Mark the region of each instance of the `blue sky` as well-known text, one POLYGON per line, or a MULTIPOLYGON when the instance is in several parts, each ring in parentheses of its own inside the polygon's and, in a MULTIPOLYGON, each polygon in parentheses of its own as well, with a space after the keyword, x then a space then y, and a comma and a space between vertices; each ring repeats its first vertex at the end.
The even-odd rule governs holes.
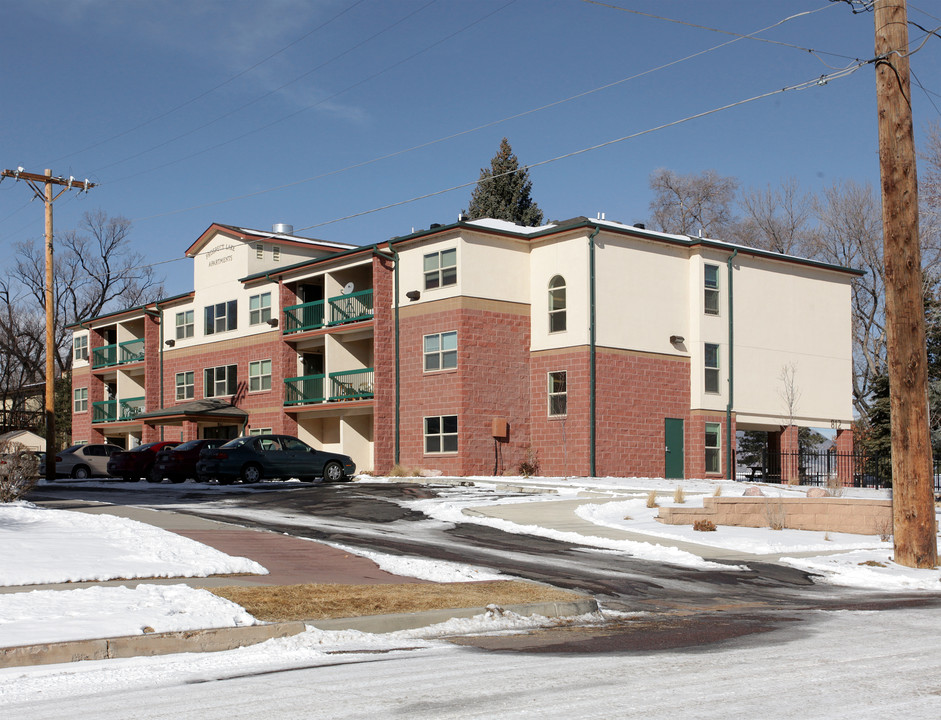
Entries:
MULTIPOLYGON (((102 0, 7 2, 2 4, 4 69, 0 77, 0 166, 88 179, 100 185, 86 195, 66 194, 55 203, 56 231, 77 227, 83 211, 97 209, 133 220, 133 245, 143 263, 158 263, 170 295, 192 289, 190 261, 173 262, 213 221, 261 229, 288 222, 303 236, 366 245, 456 218, 504 135, 524 164, 544 163, 530 169, 534 198, 549 220, 605 212, 608 219, 632 223, 648 219, 650 173, 661 166, 684 174, 713 169, 753 188, 795 178, 809 191, 846 178, 878 185, 877 132, 873 65, 810 87, 741 102, 830 74, 873 56, 873 16, 827 0, 660 0, 611 0, 611 4, 566 0, 214 0, 127 2, 102 0), (743 104, 690 121, 655 129, 732 103, 743 104), (737 37, 771 27, 754 39, 737 37)), ((24 183, 0 183, 0 273, 20 241, 43 235, 43 210, 24 183)), ((916 133, 941 119, 941 39, 931 36, 910 60, 923 89, 914 90, 916 133)), ((922 0, 909 8, 909 18, 932 30, 941 24, 941 6, 922 0)), ((925 34, 910 28, 913 49, 925 34)))

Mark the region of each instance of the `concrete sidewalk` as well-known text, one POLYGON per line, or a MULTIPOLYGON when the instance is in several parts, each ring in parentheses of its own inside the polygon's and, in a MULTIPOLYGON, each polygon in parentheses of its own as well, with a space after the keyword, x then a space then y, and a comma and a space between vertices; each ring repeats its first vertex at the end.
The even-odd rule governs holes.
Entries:
MULTIPOLYGON (((28 592, 38 590, 70 590, 98 586, 134 587, 140 584, 185 584, 196 589, 232 585, 289 585, 310 583, 359 585, 424 583, 428 581, 395 575, 382 570, 373 561, 321 543, 278 533, 243 528, 232 524, 205 519, 183 513, 78 501, 44 502, 47 507, 98 514, 112 514, 156 526, 188 537, 230 555, 250 558, 270 570, 268 575, 226 575, 222 576, 157 578, 0 587, 0 593, 28 592)), ((262 624, 250 626, 105 638, 5 648, 0 649, 0 667, 9 667, 86 660, 190 652, 226 650, 301 633, 309 624, 323 630, 351 629, 374 633, 384 633, 425 626, 486 613, 486 607, 436 610, 418 613, 262 624)), ((520 614, 553 617, 575 616, 598 611, 594 598, 585 597, 574 601, 504 605, 502 609, 520 614)))

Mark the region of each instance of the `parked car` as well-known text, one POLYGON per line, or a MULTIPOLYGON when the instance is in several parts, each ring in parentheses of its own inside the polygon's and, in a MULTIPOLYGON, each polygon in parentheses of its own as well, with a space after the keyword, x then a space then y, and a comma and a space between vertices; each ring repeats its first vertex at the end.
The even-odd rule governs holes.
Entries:
POLYGON ((198 439, 179 444, 174 447, 164 448, 157 452, 153 475, 160 478, 167 478, 174 483, 182 483, 188 478, 198 478, 196 467, 200 453, 204 449, 217 447, 228 441, 224 439, 198 439))
POLYGON ((119 477, 127 482, 144 478, 151 482, 161 482, 162 478, 153 473, 157 452, 165 448, 172 447, 179 445, 179 441, 158 441, 140 445, 129 450, 114 453, 108 461, 107 466, 108 474, 114 477, 119 477))
POLYGON ((350 457, 340 454, 316 450, 294 436, 280 435, 241 436, 218 447, 201 451, 196 471, 201 482, 214 478, 221 484, 229 484, 238 479, 250 483, 276 478, 285 479, 296 478, 306 481, 322 478, 327 481, 339 481, 355 473, 355 465, 350 457))
POLYGON ((85 444, 72 446, 56 454, 56 476, 82 479, 94 476, 108 476, 107 465, 111 455, 123 449, 113 444, 85 444))

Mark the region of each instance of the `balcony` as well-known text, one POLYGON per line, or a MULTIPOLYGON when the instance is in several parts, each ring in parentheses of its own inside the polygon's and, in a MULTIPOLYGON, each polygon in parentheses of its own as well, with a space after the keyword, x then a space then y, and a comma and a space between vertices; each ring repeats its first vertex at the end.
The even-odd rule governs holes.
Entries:
POLYGON ((284 333, 289 334, 319 329, 356 321, 367 320, 373 318, 373 290, 366 290, 323 300, 284 307, 284 333))
POLYGON ((374 368, 365 369, 297 377, 285 379, 285 405, 294 405, 369 399, 374 396, 374 368), (325 394, 325 384, 329 389, 329 394, 325 394))
POLYGON ((115 344, 108 345, 93 349, 92 355, 92 365, 93 369, 115 366, 144 360, 144 348, 145 342, 142 338, 115 344))
POLYGON ((121 400, 111 400, 94 402, 92 408, 92 423, 114 422, 132 420, 144 411, 144 397, 138 397, 121 400))

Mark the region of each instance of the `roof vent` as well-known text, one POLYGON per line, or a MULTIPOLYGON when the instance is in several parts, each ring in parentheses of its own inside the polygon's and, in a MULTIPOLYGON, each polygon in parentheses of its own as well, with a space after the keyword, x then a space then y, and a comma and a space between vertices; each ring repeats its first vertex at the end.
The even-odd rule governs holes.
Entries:
POLYGON ((273 224, 272 231, 275 233, 287 235, 293 235, 294 231, 293 225, 289 224, 279 223, 273 224))
POLYGON ((436 229, 442 227, 442 223, 431 223, 429 227, 430 230, 436 229))
POLYGON ((642 230, 646 228, 645 223, 634 223, 633 227, 642 230))

